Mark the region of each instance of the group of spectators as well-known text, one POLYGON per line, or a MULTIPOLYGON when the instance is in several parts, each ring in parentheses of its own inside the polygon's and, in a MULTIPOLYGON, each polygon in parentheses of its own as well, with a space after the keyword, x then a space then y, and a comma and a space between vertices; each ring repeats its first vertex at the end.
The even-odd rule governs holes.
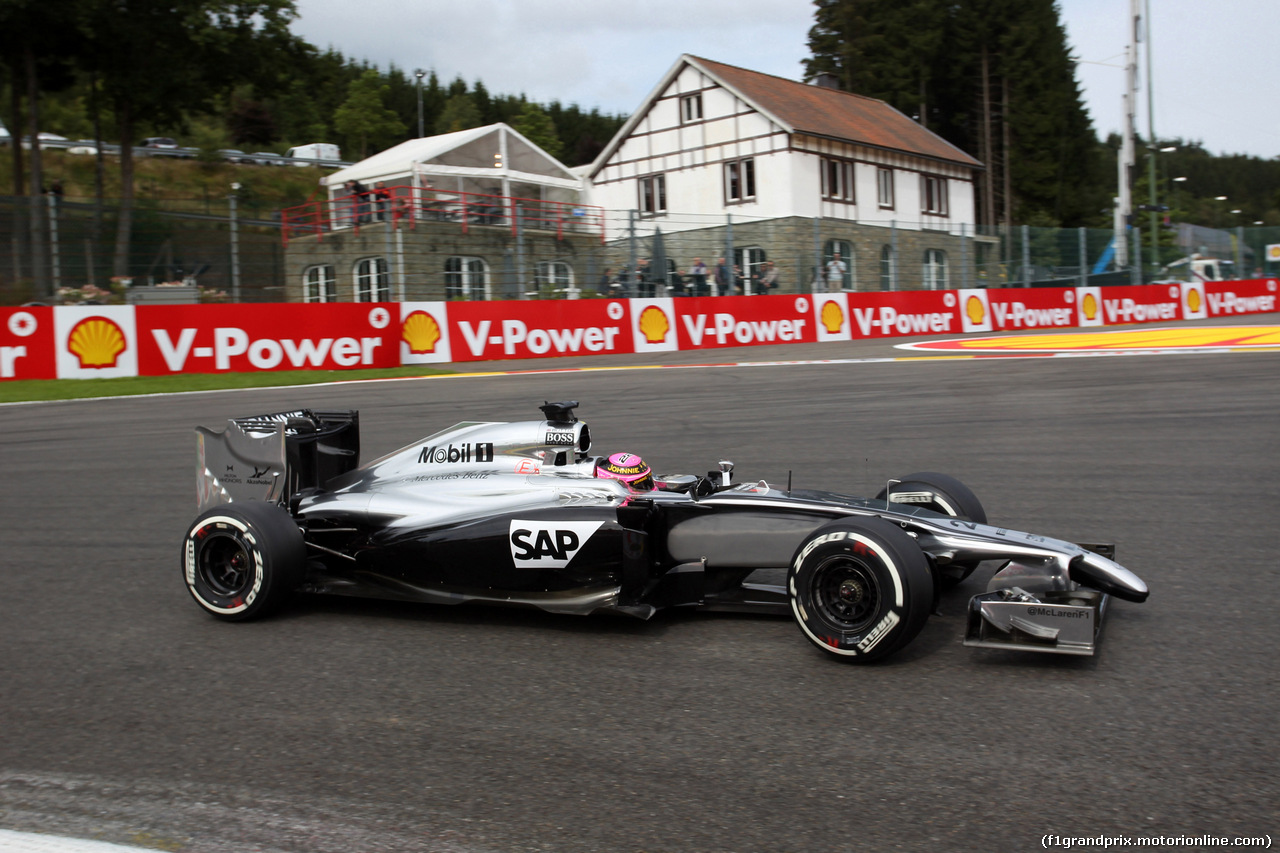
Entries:
POLYGON ((779 273, 773 262, 767 261, 755 266, 748 277, 738 265, 729 265, 722 256, 711 269, 699 258, 695 258, 686 273, 651 269, 649 258, 638 259, 635 272, 626 266, 615 276, 611 268, 605 270, 599 285, 600 292, 618 296, 633 295, 643 298, 665 295, 674 296, 687 296, 766 295, 779 287, 779 273), (665 286, 666 291, 660 291, 659 286, 665 286))
POLYGON ((376 220, 383 221, 390 218, 392 194, 383 181, 377 181, 371 190, 355 180, 348 180, 344 185, 351 208, 351 219, 358 223, 365 223, 376 220))

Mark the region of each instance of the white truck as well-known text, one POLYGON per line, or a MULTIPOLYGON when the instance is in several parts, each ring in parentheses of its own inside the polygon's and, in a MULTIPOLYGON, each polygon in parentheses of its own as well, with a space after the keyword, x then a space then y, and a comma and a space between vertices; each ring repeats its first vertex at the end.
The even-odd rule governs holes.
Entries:
MULTIPOLYGON (((341 155, 339 145, 328 143, 315 143, 289 148, 282 156, 296 160, 329 161, 341 161, 341 155)), ((313 163, 295 162, 294 165, 301 166, 315 165, 313 163)))

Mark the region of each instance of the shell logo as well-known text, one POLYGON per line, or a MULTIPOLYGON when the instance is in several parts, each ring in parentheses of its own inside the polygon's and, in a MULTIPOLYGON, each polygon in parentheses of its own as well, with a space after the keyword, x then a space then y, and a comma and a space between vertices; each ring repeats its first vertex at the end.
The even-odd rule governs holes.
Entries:
POLYGON ((844 321, 844 315, 838 303, 834 301, 827 301, 823 306, 820 313, 820 319, 824 327, 828 333, 833 334, 838 332, 842 329, 844 321))
POLYGON ((119 325, 112 320, 99 316, 93 316, 80 321, 71 330, 67 340, 67 349, 78 358, 80 368, 112 368, 116 366, 118 357, 127 347, 125 334, 119 325))
POLYGON ((1201 310, 1202 302, 1200 292, 1198 288, 1190 288, 1187 293, 1187 308, 1190 313, 1197 313, 1201 310))
POLYGON ((976 325, 981 325, 985 319, 985 310, 981 299, 976 296, 970 295, 966 301, 966 314, 971 324, 976 325))
POLYGON ((415 355, 420 355, 434 353, 436 345, 441 337, 441 331, 438 323, 432 315, 422 310, 418 310, 411 313, 405 320, 402 327, 402 338, 409 346, 410 352, 415 355))
POLYGON ((650 305, 641 312, 638 322, 638 328, 648 344, 655 344, 664 342, 670 327, 669 321, 664 312, 658 306, 650 305))
POLYGON ((1091 321, 1097 318, 1098 312, 1098 305, 1096 297, 1091 293, 1086 293, 1081 303, 1081 309, 1085 318, 1091 321))

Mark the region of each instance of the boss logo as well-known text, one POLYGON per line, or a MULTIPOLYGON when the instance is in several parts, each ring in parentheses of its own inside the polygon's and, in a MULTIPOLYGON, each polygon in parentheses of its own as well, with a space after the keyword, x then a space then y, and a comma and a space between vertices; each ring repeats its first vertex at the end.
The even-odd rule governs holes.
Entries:
POLYGON ((566 567, 600 527, 604 521, 566 521, 551 523, 537 521, 512 519, 509 529, 509 540, 513 562, 517 568, 557 569, 566 567))
POLYGON ((564 445, 571 446, 575 444, 575 438, 573 432, 555 431, 547 431, 544 444, 553 445, 564 445))
POLYGON ((494 445, 490 443, 481 443, 465 444, 458 446, 451 445, 446 446, 424 447, 418 458, 418 463, 450 463, 491 462, 494 457, 494 445))

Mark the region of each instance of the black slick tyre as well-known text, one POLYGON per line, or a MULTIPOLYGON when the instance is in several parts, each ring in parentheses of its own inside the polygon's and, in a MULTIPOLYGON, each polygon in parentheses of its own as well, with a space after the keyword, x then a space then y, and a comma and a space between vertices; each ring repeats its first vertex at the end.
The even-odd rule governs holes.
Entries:
POLYGON ((278 505, 261 501, 245 501, 210 508, 197 517, 186 534, 181 554, 184 579, 188 590, 199 605, 214 616, 227 621, 242 621, 265 615, 275 609, 301 583, 305 564, 305 547, 302 533, 287 511, 278 505))
POLYGON ((933 577, 925 555, 910 536, 894 523, 877 518, 835 520, 814 531, 800 546, 792 560, 787 579, 788 596, 796 622, 807 638, 824 652, 854 663, 868 663, 892 655, 913 640, 927 621, 933 601, 933 577))
MULTIPOLYGON (((918 472, 907 475, 886 489, 882 489, 876 497, 881 500, 891 495, 890 502, 909 506, 920 507, 962 520, 983 524, 987 524, 987 515, 980 501, 971 489, 954 477, 936 472, 918 472)), ((965 563, 953 563, 937 567, 940 584, 945 588, 957 585, 970 575, 977 566, 977 562, 965 563)))

